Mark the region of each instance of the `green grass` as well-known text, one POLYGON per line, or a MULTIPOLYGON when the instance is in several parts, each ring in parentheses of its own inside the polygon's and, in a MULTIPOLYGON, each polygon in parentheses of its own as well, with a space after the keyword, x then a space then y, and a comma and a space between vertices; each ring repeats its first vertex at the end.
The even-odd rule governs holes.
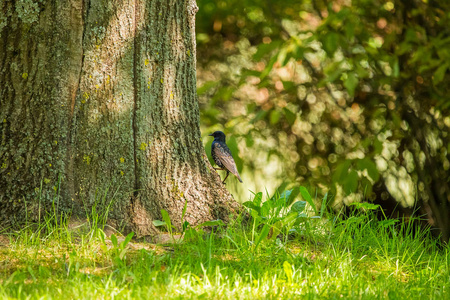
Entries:
POLYGON ((397 222, 392 220, 376 221, 371 210, 367 212, 359 212, 346 219, 336 217, 309 219, 299 224, 295 235, 280 234, 279 238, 264 236, 256 247, 255 242, 262 233, 263 224, 251 220, 246 223, 239 217, 226 227, 219 226, 209 233, 200 230, 191 230, 182 242, 174 244, 156 245, 134 240, 128 243, 123 237, 105 237, 102 229, 91 227, 84 231, 71 229, 63 219, 51 218, 41 227, 26 227, 19 232, 1 235, 4 246, 0 247, 0 299, 7 299, 299 299, 450 299, 450 285, 449 248, 440 246, 427 230, 414 230, 410 223, 397 222))

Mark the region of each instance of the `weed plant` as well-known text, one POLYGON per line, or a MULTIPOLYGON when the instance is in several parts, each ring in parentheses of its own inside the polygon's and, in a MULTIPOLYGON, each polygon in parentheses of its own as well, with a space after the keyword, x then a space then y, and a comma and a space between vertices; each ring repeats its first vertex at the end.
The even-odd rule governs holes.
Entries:
MULTIPOLYGON (((262 193, 256 193, 245 205, 247 212, 234 218, 228 225, 216 220, 194 227, 184 221, 181 240, 171 239, 169 244, 157 245, 133 239, 133 233, 123 237, 115 233, 108 238, 102 229, 107 216, 95 209, 89 210, 86 223, 91 226, 86 232, 74 231, 68 225, 69 218, 55 215, 46 216, 37 226, 29 226, 16 233, 2 234, 10 240, 0 250, 0 299, 408 299, 450 299, 450 287, 449 247, 440 245, 427 228, 417 228, 415 220, 376 219, 377 206, 361 205, 347 218, 326 213, 327 196, 323 198, 320 210, 315 207, 315 202, 304 187, 262 200, 262 193)), ((163 213, 164 220, 154 222, 170 234, 175 232, 167 215, 163 213)))

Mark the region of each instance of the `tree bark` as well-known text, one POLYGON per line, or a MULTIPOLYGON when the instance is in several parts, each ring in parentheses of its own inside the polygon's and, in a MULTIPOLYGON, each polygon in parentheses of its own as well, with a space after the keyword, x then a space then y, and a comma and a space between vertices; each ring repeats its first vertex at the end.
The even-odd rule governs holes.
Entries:
POLYGON ((187 200, 186 220, 193 224, 217 218, 225 219, 238 207, 207 160, 201 140, 195 71, 195 15, 197 8, 195 1, 171 0, 146 1, 132 0, 103 0, 44 1, 30 0, 26 1, 0 1, 0 8, 4 18, 0 17, 0 105, 0 221, 4 226, 23 222, 25 218, 38 220, 46 208, 54 205, 61 211, 68 211, 81 216, 91 211, 91 207, 111 207, 110 217, 116 226, 135 231, 140 236, 155 234, 153 220, 160 219, 160 209, 168 211, 174 225, 180 228, 182 210, 187 200))

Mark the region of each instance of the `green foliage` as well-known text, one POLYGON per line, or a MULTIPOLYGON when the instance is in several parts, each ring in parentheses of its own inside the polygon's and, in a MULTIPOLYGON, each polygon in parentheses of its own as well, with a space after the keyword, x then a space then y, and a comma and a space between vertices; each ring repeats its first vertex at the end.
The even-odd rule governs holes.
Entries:
POLYGON ((309 217, 306 212, 306 206, 308 202, 315 211, 316 209, 313 201, 307 190, 303 186, 295 190, 299 190, 303 197, 306 201, 294 201, 298 192, 294 190, 287 190, 280 194, 275 194, 272 198, 267 196, 267 200, 263 202, 261 192, 254 194, 253 200, 244 202, 243 205, 248 208, 248 212, 252 218, 252 233, 253 251, 256 251, 261 242, 266 239, 274 241, 279 237, 287 238, 289 234, 298 233, 302 231, 305 224, 308 220, 316 217, 309 217), (257 232, 260 227, 261 232, 257 232))
MULTIPOLYGON (((294 185, 319 186, 323 194, 329 192, 333 196, 329 204, 336 208, 359 199, 399 201, 405 206, 419 205, 421 214, 434 209, 433 217, 439 218, 439 211, 447 210, 450 190, 447 175, 450 164, 448 153, 450 122, 450 82, 449 63, 450 51, 449 2, 444 0, 430 1, 372 1, 360 0, 348 2, 324 1, 284 1, 265 3, 253 0, 218 2, 199 0, 198 32, 209 37, 205 43, 198 43, 200 95, 202 124, 207 127, 221 124, 242 143, 244 168, 253 174, 267 174, 267 169, 260 162, 262 156, 283 166, 277 174, 281 184, 294 185), (424 185, 440 186, 439 191, 416 187, 424 185), (426 210, 429 198, 435 203, 426 210), (400 184, 408 187, 400 189, 400 184)), ((450 228, 441 228, 449 235, 450 228)))
MULTIPOLYGON (((182 226, 181 235, 182 239, 184 237, 191 238, 196 236, 198 232, 202 232, 200 228, 207 227, 218 227, 226 225, 222 220, 216 220, 206 221, 199 224, 195 226, 193 226, 184 218, 186 213, 187 207, 187 201, 186 201, 182 212, 181 221, 182 226)), ((161 208, 161 214, 164 221, 154 220, 153 223, 156 227, 165 226, 170 236, 172 237, 173 241, 175 241, 174 236, 174 232, 172 231, 176 228, 172 224, 170 217, 167 211, 161 208)))
POLYGON ((101 229, 99 236, 102 243, 101 245, 102 249, 105 253, 110 253, 112 259, 116 266, 121 267, 126 267, 126 256, 128 249, 126 248, 129 243, 134 236, 134 232, 129 233, 122 242, 119 243, 116 235, 112 234, 110 238, 112 245, 111 250, 108 249, 108 245, 106 241, 106 235, 101 229))
MULTIPOLYGON (((98 237, 92 238, 93 234, 88 232, 80 233, 61 226, 59 231, 70 237, 70 242, 60 239, 60 235, 55 231, 44 239, 30 241, 29 228, 10 234, 10 243, 0 249, 0 260, 7 262, 1 270, 0 298, 5 299, 59 299, 68 298, 85 299, 106 298, 141 299, 145 298, 160 299, 199 298, 217 299, 304 298, 323 298, 368 299, 381 297, 420 299, 447 299, 450 295, 448 280, 450 274, 448 246, 440 244, 431 237, 429 228, 416 227, 418 220, 385 219, 377 220, 372 206, 354 205, 360 208, 344 218, 324 214, 322 219, 306 219, 303 233, 278 242, 265 242, 270 234, 270 225, 266 223, 254 229, 253 223, 245 223, 240 215, 226 226, 221 226, 209 234, 197 231, 195 239, 185 239, 181 242, 160 246, 132 239, 133 232, 122 239, 116 234, 111 235, 110 242, 102 230, 98 237)), ((251 202, 261 209, 264 202, 283 199, 278 203, 291 202, 289 210, 305 213, 305 201, 296 201, 296 191, 288 191, 263 201, 262 193, 255 194, 251 202)), ((267 220, 273 218, 269 213, 267 220)), ((304 192, 304 197, 311 197, 304 192)))

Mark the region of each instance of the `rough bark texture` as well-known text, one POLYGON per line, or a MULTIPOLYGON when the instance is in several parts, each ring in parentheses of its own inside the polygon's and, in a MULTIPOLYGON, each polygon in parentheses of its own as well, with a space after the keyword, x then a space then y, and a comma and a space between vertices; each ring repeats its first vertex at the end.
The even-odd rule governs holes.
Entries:
POLYGON ((34 0, 0 1, 0 135, 0 221, 4 226, 23 221, 25 217, 37 220, 44 210, 54 203, 60 209, 82 215, 94 205, 105 207, 112 203, 110 216, 117 226, 124 226, 140 235, 152 235, 155 231, 151 221, 159 218, 162 207, 168 211, 174 224, 180 228, 182 208, 187 200, 187 220, 192 224, 218 218, 226 219, 237 206, 210 165, 204 153, 199 126, 199 111, 196 93, 194 19, 197 8, 194 0, 162 0, 154 1, 120 0, 109 1, 103 0, 44 1, 34 0))

